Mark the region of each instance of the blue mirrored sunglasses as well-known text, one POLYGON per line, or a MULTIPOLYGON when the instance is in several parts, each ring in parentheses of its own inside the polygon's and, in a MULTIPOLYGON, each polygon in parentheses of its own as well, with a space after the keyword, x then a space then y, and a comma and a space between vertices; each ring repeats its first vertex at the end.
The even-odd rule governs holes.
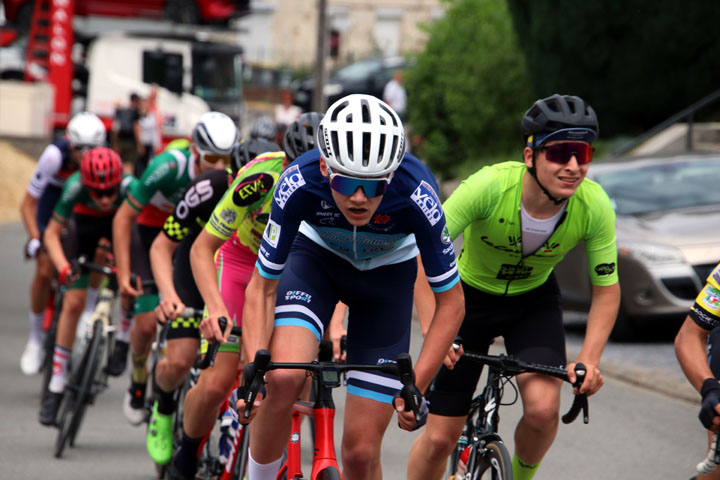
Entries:
POLYGON ((350 196, 353 195, 358 188, 362 188, 366 197, 370 198, 380 196, 385 194, 388 188, 390 182, 390 178, 372 179, 366 179, 347 176, 333 172, 328 169, 330 176, 330 184, 332 189, 341 194, 350 196))

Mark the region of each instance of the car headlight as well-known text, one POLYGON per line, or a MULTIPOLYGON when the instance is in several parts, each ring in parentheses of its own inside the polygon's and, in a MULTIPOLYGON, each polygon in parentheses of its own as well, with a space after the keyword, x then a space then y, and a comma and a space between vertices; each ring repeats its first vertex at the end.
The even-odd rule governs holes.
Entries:
POLYGON ((674 247, 665 245, 640 242, 618 242, 618 253, 622 255, 628 256, 647 264, 657 264, 686 263, 681 251, 674 247))
POLYGON ((324 94, 327 96, 331 96, 338 95, 343 92, 342 91, 343 89, 342 85, 333 83, 334 84, 326 84, 323 90, 324 94))

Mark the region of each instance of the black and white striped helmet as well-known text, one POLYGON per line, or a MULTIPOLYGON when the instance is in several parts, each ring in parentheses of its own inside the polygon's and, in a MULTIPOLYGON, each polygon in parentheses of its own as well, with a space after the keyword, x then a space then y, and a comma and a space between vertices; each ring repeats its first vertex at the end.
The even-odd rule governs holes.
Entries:
POLYGON ((376 177, 385 176, 397 169, 404 157, 404 131, 402 123, 396 112, 388 105, 374 96, 362 94, 352 94, 338 100, 330 106, 320 123, 317 134, 317 145, 329 167, 334 171, 357 177, 376 177))
POLYGON ((203 114, 193 130, 192 135, 192 140, 194 145, 201 154, 207 154, 230 155, 233 148, 239 139, 239 132, 237 127, 230 117, 222 113, 213 111, 203 114))

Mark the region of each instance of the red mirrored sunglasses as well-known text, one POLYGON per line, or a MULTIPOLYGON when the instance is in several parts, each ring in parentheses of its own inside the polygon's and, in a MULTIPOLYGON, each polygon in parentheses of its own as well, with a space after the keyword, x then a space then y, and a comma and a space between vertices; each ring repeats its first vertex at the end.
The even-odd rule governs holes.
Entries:
POLYGON ((594 148, 586 142, 564 142, 538 148, 538 150, 546 152, 546 158, 553 163, 563 164, 567 164, 574 155, 579 166, 589 164, 592 160, 594 148))

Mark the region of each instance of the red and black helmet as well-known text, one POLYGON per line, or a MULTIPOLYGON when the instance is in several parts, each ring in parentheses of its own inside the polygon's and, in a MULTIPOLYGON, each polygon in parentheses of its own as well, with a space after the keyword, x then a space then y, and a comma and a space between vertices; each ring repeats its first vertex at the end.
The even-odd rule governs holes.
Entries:
POLYGON ((82 156, 80 171, 82 185, 88 188, 99 190, 107 189, 115 187, 122 181, 123 173, 122 163, 120 157, 116 152, 109 148, 103 147, 99 147, 90 150, 82 156))

